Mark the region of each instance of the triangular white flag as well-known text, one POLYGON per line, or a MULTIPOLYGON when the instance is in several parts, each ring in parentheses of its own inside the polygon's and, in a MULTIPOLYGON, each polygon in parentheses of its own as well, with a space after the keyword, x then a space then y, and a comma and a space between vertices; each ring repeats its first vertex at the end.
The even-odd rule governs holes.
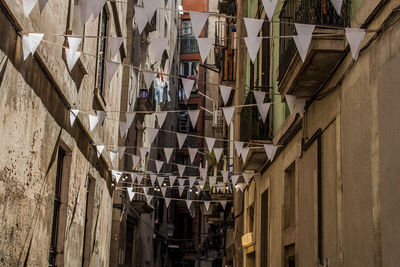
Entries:
POLYGON ((265 144, 264 146, 266 154, 270 161, 273 161, 274 157, 278 147, 270 144, 265 144))
POLYGON ((293 38, 299 53, 301 58, 304 63, 306 58, 308 52, 308 48, 310 47, 304 47, 299 37, 300 36, 295 35, 293 38))
POLYGON ((252 176, 252 174, 246 173, 242 173, 242 175, 246 184, 248 184, 250 179, 252 176))
POLYGON ((136 168, 140 160, 140 157, 135 155, 132 155, 133 167, 134 168, 136 168))
POLYGON ((132 185, 134 183, 137 177, 137 173, 131 173, 131 175, 130 173, 131 177, 132 185))
POLYGON ((186 200, 186 204, 189 211, 192 204, 192 200, 186 200))
POLYGON ((182 177, 186 167, 185 165, 177 164, 178 172, 179 172, 179 176, 182 177))
POLYGON ((188 100, 190 98, 190 94, 193 88, 195 80, 191 79, 182 78, 182 82, 185 94, 186 99, 188 100))
POLYGON ((69 46, 69 49, 74 52, 76 52, 82 40, 82 38, 78 37, 67 37, 69 46))
POLYGON ((160 172, 164 163, 163 161, 155 160, 156 167, 157 173, 161 173, 160 172))
POLYGON ((189 12, 192 26, 192 29, 194 37, 198 37, 200 34, 209 15, 208 13, 198 12, 191 11, 189 12))
POLYGON ((239 177, 239 175, 233 175, 232 177, 231 175, 232 185, 236 185, 239 177))
POLYGON ((296 96, 286 94, 285 97, 287 103, 289 108, 290 113, 293 114, 295 111, 295 106, 296 96))
POLYGON ((260 30, 263 24, 264 20, 255 19, 251 18, 245 18, 243 19, 246 27, 248 37, 257 37, 260 30))
POLYGON ((169 163, 171 158, 172 153, 174 149, 175 148, 164 148, 165 158, 166 156, 166 162, 169 163))
POLYGON ((275 11, 275 10, 278 0, 262 0, 264 7, 266 13, 268 17, 268 20, 271 22, 273 18, 275 11))
POLYGON ((119 172, 115 170, 112 170, 112 175, 115 179, 116 180, 116 184, 118 184, 120 179, 122 175, 122 172, 119 172))
POLYGON ((136 193, 137 192, 133 192, 133 188, 131 187, 129 187, 127 188, 130 201, 132 201, 132 200, 134 197, 136 193))
POLYGON ((358 59, 359 53, 361 49, 361 46, 365 36, 365 29, 351 28, 346 28, 346 37, 349 43, 353 59, 356 60, 358 59))
POLYGON ((166 209, 167 207, 168 209, 171 199, 172 198, 165 198, 166 209))
POLYGON ((100 158, 101 155, 103 150, 104 150, 105 146, 103 145, 97 145, 96 148, 97 153, 97 157, 100 158))
POLYGON ((246 186, 242 183, 241 183, 239 184, 238 185, 238 189, 243 192, 244 186, 246 186))
POLYGON ((37 1, 38 0, 23 0, 23 6, 24 14, 27 18, 31 12, 37 1))
POLYGON ((103 7, 105 4, 106 0, 92 0, 90 1, 91 3, 91 8, 94 18, 98 18, 97 17, 100 13, 103 8, 103 7))
POLYGON ((206 179, 207 177, 207 168, 199 168, 200 175, 202 179, 206 179))
POLYGON ((116 55, 125 39, 124 37, 109 37, 108 40, 110 47, 110 55, 112 59, 115 55, 116 55))
POLYGON ((341 11, 343 0, 331 0, 331 2, 339 16, 340 16, 341 12, 341 11))
POLYGON ((153 72, 143 71, 142 70, 144 80, 147 88, 150 89, 153 81, 155 77, 155 74, 153 72))
POLYGON ((216 182, 216 177, 214 176, 210 176, 209 179, 209 184, 211 188, 216 182))
POLYGON ((158 122, 159 127, 162 128, 163 125, 165 121, 166 117, 168 113, 167 111, 163 111, 161 112, 157 112, 156 114, 158 122))
POLYGON ((161 191, 164 198, 166 193, 167 188, 168 187, 161 187, 161 191))
POLYGON ((41 14, 43 10, 48 1, 49 0, 39 0, 39 8, 41 14))
POLYGON ((176 134, 178 141, 179 148, 181 149, 183 145, 184 144, 186 139, 188 135, 187 134, 177 133, 176 134))
POLYGON ((125 146, 120 146, 122 147, 118 147, 118 151, 119 157, 121 160, 125 152, 126 148, 125 146))
POLYGON ((223 151, 223 148, 214 148, 214 153, 216 157, 216 161, 219 162, 223 151))
POLYGON ((140 153, 142 160, 144 160, 147 154, 148 150, 147 148, 141 147, 140 149, 140 153))
POLYGON ((211 201, 204 201, 204 205, 206 209, 206 211, 208 211, 210 206, 211 201))
POLYGON ((189 187, 192 188, 196 179, 196 177, 194 176, 190 176, 189 179, 189 187))
POLYGON ((156 178, 157 180, 157 175, 152 174, 151 176, 150 174, 150 178, 152 186, 156 185, 155 184, 156 178))
POLYGON ((189 117, 193 128, 195 128, 197 123, 198 118, 200 111, 201 110, 188 110, 189 117))
POLYGON ((215 40, 215 38, 196 38, 198 44, 201 57, 203 63, 205 62, 209 54, 213 44, 215 40))
POLYGON ((206 138, 206 142, 209 152, 211 153, 212 150, 214 146, 216 139, 214 138, 206 137, 205 140, 206 138))
POLYGON ((74 52, 68 48, 65 48, 66 58, 68 69, 71 71, 78 60, 81 54, 82 53, 78 51, 74 52))
POLYGON ((238 141, 234 141, 235 148, 238 156, 240 156, 241 155, 244 144, 244 142, 238 141))
POLYGON ((148 132, 149 142, 149 144, 152 144, 154 142, 155 138, 157 135, 159 131, 159 129, 151 128, 147 128, 148 132))
POLYGON ((312 35, 315 28, 315 25, 307 24, 301 24, 295 23, 295 25, 296 31, 304 49, 308 51, 308 49, 312 39, 312 35))
POLYGON ((129 128, 127 123, 122 121, 120 121, 119 130, 120 128, 120 135, 122 139, 127 133, 129 128))
POLYGON ((145 11, 144 7, 136 5, 134 5, 135 13, 135 21, 137 25, 138 29, 140 35, 141 34, 145 27, 148 21, 145 11))
POLYGON ((106 61, 106 68, 108 80, 110 82, 118 69, 120 65, 120 63, 107 60, 106 61))
POLYGON ((126 121, 128 128, 130 127, 135 117, 136 113, 137 112, 126 112, 126 121))
POLYGON ((219 87, 221 96, 223 100, 224 105, 226 105, 230 97, 231 92, 232 88, 233 87, 220 85, 219 87))
POLYGON ((266 120, 269 110, 271 103, 265 103, 263 104, 258 106, 258 109, 263 122, 264 122, 265 124, 266 120))
POLYGON ((241 152, 243 162, 246 162, 249 151, 249 149, 251 148, 247 147, 242 149, 242 154, 241 152))
POLYGON ((177 177, 175 176, 169 176, 170 184, 170 186, 173 186, 177 177))
POLYGON ((160 176, 156 178, 158 179, 157 180, 159 187, 163 187, 164 177, 160 176))
POLYGON ((79 110, 75 109, 71 109, 70 112, 70 119, 71 127, 73 126, 76 119, 79 113, 79 110))
POLYGON ((245 42, 248 49, 249 55, 252 62, 254 63, 258 53, 263 37, 244 37, 245 42))
POLYGON ((295 108, 298 114, 299 113, 302 117, 305 111, 306 99, 304 98, 297 98, 295 104, 295 108))
POLYGON ((92 11, 92 4, 90 0, 83 0, 79 1, 80 12, 81 26, 83 26, 89 19, 93 12, 92 11))
POLYGON ((253 91, 254 96, 256 101, 256 104, 259 106, 263 104, 264 102, 265 97, 266 93, 267 92, 257 91, 253 91))
POLYGON ((147 196, 148 194, 149 187, 143 187, 144 194, 147 196))
POLYGON ((188 150, 190 158, 190 162, 193 163, 195 159, 196 155, 198 151, 198 148, 188 148, 188 150))
POLYGON ((224 183, 227 183, 229 179, 229 171, 222 171, 221 169, 221 174, 223 178, 224 183))
POLYGON ((154 38, 151 43, 151 47, 153 52, 154 52, 155 59, 157 62, 161 62, 164 51, 168 46, 169 40, 169 38, 154 38))
POLYGON ((184 185, 186 180, 181 178, 178 178, 178 183, 180 187, 184 187, 184 185))
POLYGON ((151 202, 153 198, 153 196, 151 195, 146 195, 147 204, 150 206, 151 206, 151 202))
POLYGON ((141 175, 137 175, 137 178, 136 176, 138 184, 141 184, 143 179, 143 176, 141 175))
POLYGON ((228 201, 220 201, 220 203, 224 210, 225 210, 227 202, 228 201))
POLYGON ((22 43, 23 47, 24 61, 29 55, 30 54, 34 54, 37 48, 42 40, 44 36, 44 34, 38 33, 28 33, 30 34, 26 34, 22 35, 22 43))
POLYGON ((151 21, 158 6, 158 0, 143 0, 144 10, 147 18, 149 22, 151 21))
POLYGON ((115 162, 114 161, 117 155, 117 152, 115 151, 110 150, 109 152, 110 154, 110 158, 111 162, 115 162))
POLYGON ((225 107, 223 108, 222 108, 225 119, 228 127, 229 127, 230 124, 232 120, 235 109, 235 107, 225 107))

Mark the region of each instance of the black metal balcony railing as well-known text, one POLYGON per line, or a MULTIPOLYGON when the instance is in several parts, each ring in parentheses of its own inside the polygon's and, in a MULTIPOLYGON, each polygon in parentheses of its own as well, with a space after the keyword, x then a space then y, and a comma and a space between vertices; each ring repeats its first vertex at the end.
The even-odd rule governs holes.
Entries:
POLYGON ((195 53, 199 53, 199 48, 196 39, 193 37, 183 37, 181 40, 181 53, 186 54, 195 53))
MULTIPOLYGON (((319 25, 341 27, 348 26, 350 21, 350 0, 344 0, 343 3, 341 16, 338 15, 333 6, 329 0, 301 0, 297 1, 287 1, 280 15, 280 36, 290 36, 295 34, 295 27, 293 23, 298 23, 319 25)), ((278 80, 280 81, 284 75, 286 70, 290 63, 297 49, 292 38, 282 38, 280 41, 279 74, 278 80)))

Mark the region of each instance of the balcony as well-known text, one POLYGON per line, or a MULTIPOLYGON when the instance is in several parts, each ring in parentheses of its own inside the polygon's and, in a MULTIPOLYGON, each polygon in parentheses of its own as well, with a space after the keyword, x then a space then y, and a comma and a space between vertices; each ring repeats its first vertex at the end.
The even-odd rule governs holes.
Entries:
POLYGON ((229 23, 225 21, 216 21, 215 24, 215 46, 216 67, 220 70, 222 81, 227 82, 234 82, 236 79, 237 51, 234 47, 236 47, 236 41, 235 37, 236 27, 232 22, 229 23))
POLYGON ((154 92, 154 88, 150 88, 150 90, 146 89, 140 89, 139 92, 137 99, 137 110, 140 111, 155 111, 156 104, 154 92))
MULTIPOLYGON (((146 197, 142 194, 135 194, 130 204, 139 214, 144 213, 151 213, 154 209, 153 207, 148 205, 146 199, 146 197)), ((140 189, 136 188, 132 191, 138 191, 136 192, 141 193, 144 192, 140 189)))
POLYGON ((295 44, 293 38, 280 38, 279 73, 278 79, 279 83, 279 91, 281 95, 290 94, 302 97, 311 97, 324 83, 329 77, 343 57, 346 47, 346 41, 344 35, 344 29, 339 29, 349 24, 350 0, 343 1, 342 13, 339 17, 329 1, 323 1, 303 0, 296 2, 287 2, 280 16, 281 23, 280 26, 280 35, 285 36, 296 35, 294 23, 313 24, 318 25, 315 29, 313 38, 305 62, 303 63, 298 52, 295 44))

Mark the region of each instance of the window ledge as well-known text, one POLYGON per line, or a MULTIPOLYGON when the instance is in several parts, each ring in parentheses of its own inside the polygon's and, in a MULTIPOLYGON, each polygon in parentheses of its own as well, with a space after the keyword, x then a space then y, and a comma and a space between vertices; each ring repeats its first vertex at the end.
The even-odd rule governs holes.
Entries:
POLYGON ((95 88, 94 93, 94 97, 96 101, 99 105, 100 109, 104 111, 106 110, 106 106, 107 106, 105 101, 98 88, 95 88))

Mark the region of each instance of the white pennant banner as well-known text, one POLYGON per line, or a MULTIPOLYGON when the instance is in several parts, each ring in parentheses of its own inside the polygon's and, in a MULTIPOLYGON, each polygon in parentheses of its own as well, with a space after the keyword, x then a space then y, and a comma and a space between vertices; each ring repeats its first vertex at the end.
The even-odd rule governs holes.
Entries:
POLYGON ((196 38, 198 44, 201 57, 203 63, 205 62, 209 54, 213 44, 215 40, 215 38, 196 38))
POLYGON ((212 202, 208 201, 204 201, 204 205, 206 209, 206 211, 208 211, 210 206, 210 203, 212 202))
POLYGON ((207 177, 207 168, 199 168, 199 170, 201 178, 206 179, 207 177))
POLYGON ((365 36, 365 29, 351 28, 346 28, 346 37, 349 43, 353 59, 356 60, 358 59, 359 53, 361 49, 361 46, 365 36))
POLYGON ((186 139, 188 135, 187 134, 177 133, 176 134, 178 141, 179 148, 181 149, 183 145, 184 144, 186 139))
POLYGON ((140 154, 142 159, 144 160, 146 157, 148 151, 147 148, 141 147, 140 150, 140 154))
POLYGON ((229 127, 230 124, 232 120, 235 109, 235 107, 225 107, 223 108, 222 108, 225 119, 228 127, 229 127))
POLYGON ((115 55, 116 55, 125 39, 124 37, 109 37, 108 40, 110 47, 110 55, 112 59, 115 55))
POLYGON ((97 115, 89 115, 89 125, 90 131, 93 131, 95 127, 99 124, 103 124, 101 123, 103 122, 105 117, 105 113, 102 111, 96 111, 97 115))
POLYGON ((178 178, 178 183, 180 187, 184 187, 184 185, 186 180, 181 178, 178 178))
POLYGON ((143 176, 141 175, 137 175, 137 178, 136 176, 138 184, 141 184, 143 179, 143 176))
POLYGON ((191 11, 189 12, 192 26, 192 29, 194 37, 198 37, 200 34, 205 24, 209 15, 208 13, 198 12, 191 11))
POLYGON ((191 176, 190 178, 189 176, 189 187, 192 188, 196 179, 196 177, 195 176, 191 176))
POLYGON ((254 63, 258 53, 263 37, 244 37, 245 42, 248 50, 251 61, 254 63))
POLYGON ((119 172, 115 170, 112 170, 112 175, 115 179, 116 180, 116 184, 118 184, 120 179, 122 175, 122 172, 119 172))
POLYGON ((121 146, 123 147, 118 147, 118 151, 119 157, 121 160, 125 152, 126 148, 127 147, 121 146))
POLYGON ((106 61, 106 68, 108 80, 110 83, 112 79, 118 69, 120 65, 120 63, 107 60, 106 61))
POLYGON ((153 198, 153 196, 151 195, 146 195, 147 204, 150 206, 151 206, 151 202, 153 198))
POLYGON ((24 14, 27 18, 28 17, 35 5, 37 1, 38 0, 23 0, 23 6, 24 14))
POLYGON ((26 60, 26 59, 31 53, 33 56, 37 48, 42 40, 44 36, 44 34, 38 33, 28 33, 30 34, 26 34, 22 35, 22 42, 23 48, 24 60, 26 60))
POLYGON ((295 106, 296 96, 291 95, 287 95, 286 93, 285 97, 286 101, 287 102, 290 113, 293 114, 295 111, 295 106))
POLYGON ((248 37, 257 37, 261 28, 263 24, 264 20, 255 19, 251 18, 243 18, 246 28, 248 37))
POLYGON ((167 111, 162 111, 164 112, 157 112, 156 114, 158 122, 159 127, 162 128, 163 124, 164 124, 166 117, 168 113, 167 111))
POLYGON ((187 100, 190 98, 190 94, 193 88, 195 80, 190 79, 182 78, 182 82, 185 94, 185 96, 187 100))
POLYGON ((140 160, 140 157, 135 155, 132 155, 133 167, 134 168, 136 168, 140 160))
POLYGON ((231 93, 232 87, 228 86, 226 86, 220 85, 219 87, 221 96, 223 100, 224 105, 226 105, 229 99, 231 93))
POLYGON ((71 71, 78 60, 81 54, 81 52, 77 51, 73 51, 68 48, 65 48, 66 58, 68 69, 71 71))
POLYGON ((304 49, 307 51, 312 39, 312 35, 314 31, 315 27, 315 25, 307 24, 301 24, 295 23, 295 25, 296 31, 304 49))
POLYGON ((195 128, 197 123, 198 118, 200 111, 201 110, 188 110, 189 117, 193 128, 195 128))
POLYGON ((161 191, 164 198, 166 194, 167 187, 161 187, 161 191))
POLYGON ((79 110, 75 109, 71 109, 70 112, 70 119, 71 127, 73 126, 76 119, 79 113, 79 110))
POLYGON ((263 122, 264 122, 265 124, 266 120, 269 110, 271 103, 265 103, 263 104, 258 106, 258 109, 263 122))
POLYGON ((170 186, 173 186, 175 182, 177 177, 175 176, 169 176, 170 184, 170 186))
POLYGON ((331 2, 339 16, 340 16, 341 12, 342 4, 343 4, 343 0, 331 0, 331 2))
POLYGON ((247 158, 250 148, 246 147, 248 148, 243 148, 242 150, 242 154, 241 152, 243 162, 246 162, 247 158))
POLYGON ((156 178, 157 180, 157 175, 150 175, 150 178, 152 186, 156 185, 155 184, 156 178))
POLYGON ((139 34, 141 34, 145 27, 148 21, 145 11, 144 7, 136 5, 134 5, 135 13, 135 20, 138 28, 139 34))
POLYGON ((189 211, 192 204, 192 200, 186 200, 186 204, 189 211))
POLYGON ((78 37, 68 37, 67 40, 68 38, 69 49, 71 49, 71 51, 76 52, 82 40, 82 38, 78 37))
POLYGON ((149 142, 149 144, 152 144, 154 142, 155 138, 157 135, 159 131, 159 129, 149 128, 147 128, 148 132, 149 142))
POLYGON ((96 148, 97 154, 97 156, 99 159, 105 147, 104 145, 97 145, 96 148))
POLYGON ((171 199, 172 198, 165 198, 166 209, 167 207, 168 209, 171 199))
POLYGON ((262 0, 264 7, 266 13, 269 21, 271 22, 273 18, 275 11, 275 10, 278 0, 262 0))
POLYGON ((248 184, 250 179, 252 176, 252 174, 246 173, 242 173, 242 175, 246 184, 248 184))
POLYGON ((143 71, 142 70, 144 80, 146 85, 147 89, 150 89, 153 81, 155 77, 155 74, 153 72, 143 71))
POLYGON ((158 174, 161 170, 164 163, 163 161, 155 160, 156 168, 158 174))
POLYGON ((129 128, 128 124, 125 122, 120 121, 119 130, 120 128, 120 135, 122 139, 125 135, 126 135, 129 128))
POLYGON ((256 104, 259 106, 263 104, 264 102, 265 97, 266 93, 267 92, 257 91, 253 91, 254 96, 256 101, 256 104))
POLYGON ((227 202, 228 201, 220 201, 220 203, 224 210, 225 210, 227 202))
POLYGON ((133 188, 132 187, 128 187, 128 195, 131 202, 134 197, 136 193, 137 192, 133 192, 133 188))
MULTIPOLYGON (((159 176, 161 177, 157 177, 157 180, 159 187, 163 188, 161 187, 163 187, 164 177, 159 176)), ((165 197, 165 194, 164 195, 165 197)))
POLYGON ((172 148, 164 148, 165 158, 166 156, 166 162, 169 163, 171 158, 171 154, 172 155, 174 149, 172 148))
POLYGON ((215 176, 211 176, 209 178, 209 182, 211 188, 216 182, 216 177, 215 176))
POLYGON ((278 147, 270 144, 265 144, 264 146, 266 154, 270 161, 273 161, 274 157, 278 147))
POLYGON ((92 0, 90 1, 91 5, 91 8, 94 18, 98 18, 97 17, 100 13, 103 8, 103 7, 105 4, 106 0, 92 0))
POLYGON ((93 12, 92 11, 92 5, 91 0, 81 0, 80 2, 79 0, 80 14, 81 22, 81 26, 83 26, 89 19, 93 12))
POLYGON ((244 142, 236 141, 234 141, 235 148, 238 156, 240 156, 242 154, 242 150, 244 145, 244 142))
POLYGON ((170 38, 154 38, 151 43, 151 47, 153 52, 154 52, 155 59, 156 61, 161 63, 162 57, 163 54, 165 49, 168 47, 169 39, 170 38))
POLYGON ((114 161, 117 155, 117 152, 115 151, 110 150, 109 152, 110 154, 110 158, 111 162, 115 162, 114 161))
POLYGON ((216 139, 214 138, 206 137, 205 140, 206 138, 206 142, 209 152, 211 153, 212 150, 214 146, 216 139))
POLYGON ((187 166, 183 165, 177 164, 178 170, 180 177, 182 177, 186 167, 187 166))
POLYGON ((231 176, 232 184, 232 185, 236 185, 239 177, 239 175, 233 175, 235 176, 231 176))
POLYGON ((223 151, 223 148, 214 148, 214 153, 216 157, 216 161, 219 162, 223 151))
POLYGON ((188 150, 190 158, 190 162, 193 163, 195 159, 196 155, 198 151, 198 148, 188 148, 188 150))
POLYGON ((221 172, 223 179, 224 183, 227 183, 229 179, 229 171, 221 171, 221 172))
POLYGON ((158 6, 158 0, 143 0, 144 10, 145 13, 148 20, 149 23, 152 19, 158 6))

